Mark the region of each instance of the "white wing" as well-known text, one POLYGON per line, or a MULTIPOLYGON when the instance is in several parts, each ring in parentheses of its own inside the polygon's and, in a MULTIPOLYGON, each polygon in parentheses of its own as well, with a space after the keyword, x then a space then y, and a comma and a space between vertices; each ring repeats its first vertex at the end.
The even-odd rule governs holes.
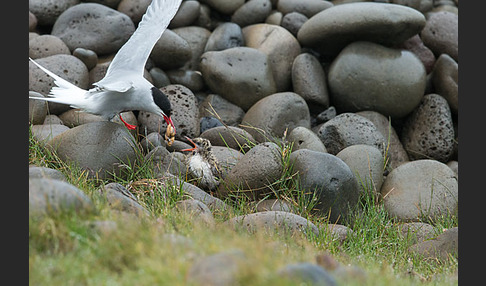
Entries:
POLYGON ((95 85, 102 87, 111 85, 128 87, 128 84, 118 83, 120 79, 127 75, 127 72, 141 76, 143 75, 146 62, 154 46, 161 36, 178 10, 182 0, 153 0, 143 17, 136 30, 129 39, 120 49, 115 56, 110 65, 104 78, 95 85))

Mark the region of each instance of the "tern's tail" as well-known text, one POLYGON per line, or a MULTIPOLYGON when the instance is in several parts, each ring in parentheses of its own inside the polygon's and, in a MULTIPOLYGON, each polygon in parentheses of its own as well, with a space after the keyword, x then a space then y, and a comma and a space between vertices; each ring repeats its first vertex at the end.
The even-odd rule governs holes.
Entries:
POLYGON ((42 70, 49 75, 54 78, 54 83, 56 86, 52 87, 49 94, 50 97, 31 97, 29 98, 43 100, 65 104, 69 105, 75 108, 82 108, 85 101, 85 95, 87 91, 76 86, 63 79, 40 65, 32 59, 30 58, 28 59, 31 61, 42 70))

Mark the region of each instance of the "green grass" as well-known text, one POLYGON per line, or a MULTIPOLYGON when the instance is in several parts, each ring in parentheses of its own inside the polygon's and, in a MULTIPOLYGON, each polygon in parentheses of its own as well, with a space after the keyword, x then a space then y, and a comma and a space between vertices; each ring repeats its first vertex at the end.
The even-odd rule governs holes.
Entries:
MULTIPOLYGON (((45 149, 30 134, 29 141, 29 164, 49 167, 59 170, 67 176, 68 181, 81 189, 96 202, 97 212, 80 215, 70 213, 53 217, 29 218, 29 279, 31 285, 187 285, 186 275, 196 258, 237 249, 244 253, 245 261, 240 267, 238 279, 242 285, 297 285, 279 278, 275 271, 287 264, 301 262, 315 262, 318 254, 329 253, 343 266, 357 266, 366 273, 366 279, 359 275, 348 275, 344 277, 332 272, 339 285, 457 285, 458 260, 452 257, 445 261, 425 259, 411 254, 407 251, 412 242, 399 236, 397 226, 371 194, 364 194, 351 218, 346 224, 355 233, 342 243, 327 236, 325 230, 326 218, 315 216, 311 210, 316 201, 311 195, 301 193, 296 179, 298 175, 293 172, 288 157, 292 150, 291 144, 279 142, 284 170, 281 178, 272 184, 272 193, 268 196, 284 199, 294 206, 297 213, 315 223, 321 230, 319 235, 276 234, 261 232, 250 234, 243 231, 234 231, 223 225, 224 220, 253 211, 252 204, 247 200, 227 200, 233 206, 229 212, 215 214, 216 225, 210 227, 176 211, 173 206, 184 197, 180 186, 165 187, 157 183, 148 164, 141 159, 126 168, 131 175, 113 180, 130 189, 142 205, 150 211, 151 217, 139 220, 120 215, 95 197, 94 192, 109 180, 90 180, 84 171, 61 161, 56 154, 45 149), (104 232, 89 226, 92 221, 114 221, 117 225, 116 229, 104 232), (167 235, 176 235, 188 238, 190 242, 170 242, 167 235)), ((458 225, 457 217, 442 217, 435 224, 438 234, 444 229, 458 225)))

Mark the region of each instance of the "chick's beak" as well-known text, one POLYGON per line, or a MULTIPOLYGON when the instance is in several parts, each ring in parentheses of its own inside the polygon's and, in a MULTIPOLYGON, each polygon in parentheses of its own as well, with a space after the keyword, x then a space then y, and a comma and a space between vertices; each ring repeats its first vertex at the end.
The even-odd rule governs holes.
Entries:
POLYGON ((169 117, 164 114, 163 113, 163 117, 167 124, 168 125, 172 126, 174 132, 174 136, 176 131, 175 126, 172 121, 171 117, 169 117))
POLYGON ((192 151, 197 148, 197 146, 189 137, 185 136, 185 137, 189 142, 190 140, 190 143, 195 147, 186 149, 180 150, 183 151, 192 151))

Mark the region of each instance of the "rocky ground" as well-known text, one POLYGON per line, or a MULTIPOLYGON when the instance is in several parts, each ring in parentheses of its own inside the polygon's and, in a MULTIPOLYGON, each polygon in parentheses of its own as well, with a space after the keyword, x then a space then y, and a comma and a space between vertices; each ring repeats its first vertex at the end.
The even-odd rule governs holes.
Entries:
MULTIPOLYGON (((62 160, 75 163, 89 171, 90 176, 109 180, 115 173, 122 176, 127 164, 138 159, 140 153, 151 160, 154 170, 161 180, 174 182, 185 176, 184 154, 178 151, 189 147, 183 136, 208 138, 213 145, 213 152, 224 167, 224 178, 216 191, 203 190, 187 182, 179 182, 194 201, 180 202, 183 206, 197 204, 206 220, 212 221, 212 212, 226 208, 225 199, 242 191, 256 201, 271 191, 268 186, 280 178, 283 172, 282 145, 293 143, 290 161, 299 175, 299 185, 306 191, 316 191, 319 201, 316 211, 334 223, 342 223, 348 212, 348 206, 356 204, 362 191, 371 190, 382 199, 385 209, 395 221, 404 223, 407 229, 418 228, 425 233, 412 250, 426 255, 439 256, 457 252, 457 227, 430 240, 429 225, 418 222, 426 216, 432 223, 439 216, 458 213, 458 0, 384 1, 259 0, 237 1, 184 1, 168 29, 156 44, 146 65, 145 77, 169 96, 173 110, 172 118, 177 130, 176 142, 168 147, 163 139, 166 126, 161 117, 145 112, 131 111, 121 114, 127 122, 139 126, 130 133, 119 121, 107 122, 96 116, 80 112, 63 105, 29 99, 29 119, 34 137, 47 147, 55 149, 62 160)), ((52 1, 30 0, 29 5, 29 56, 48 69, 85 90, 103 77, 111 59, 136 28, 150 1, 82 1, 76 0, 52 1)), ((48 204, 84 209, 93 207, 92 201, 53 170, 31 165, 29 173, 30 215, 44 214, 48 204), (52 201, 46 203, 44 194, 51 194, 52 201)), ((243 220, 250 227, 273 224, 316 231, 317 227, 285 206, 270 203, 258 212, 226 222, 230 224, 243 220)), ((100 188, 100 192, 121 203, 124 212, 148 213, 123 186, 111 183, 100 188)), ((53 80, 30 62, 29 67, 29 96, 46 96, 53 85, 53 80)), ((314 266, 290 266, 282 271, 299 272, 314 266)))

